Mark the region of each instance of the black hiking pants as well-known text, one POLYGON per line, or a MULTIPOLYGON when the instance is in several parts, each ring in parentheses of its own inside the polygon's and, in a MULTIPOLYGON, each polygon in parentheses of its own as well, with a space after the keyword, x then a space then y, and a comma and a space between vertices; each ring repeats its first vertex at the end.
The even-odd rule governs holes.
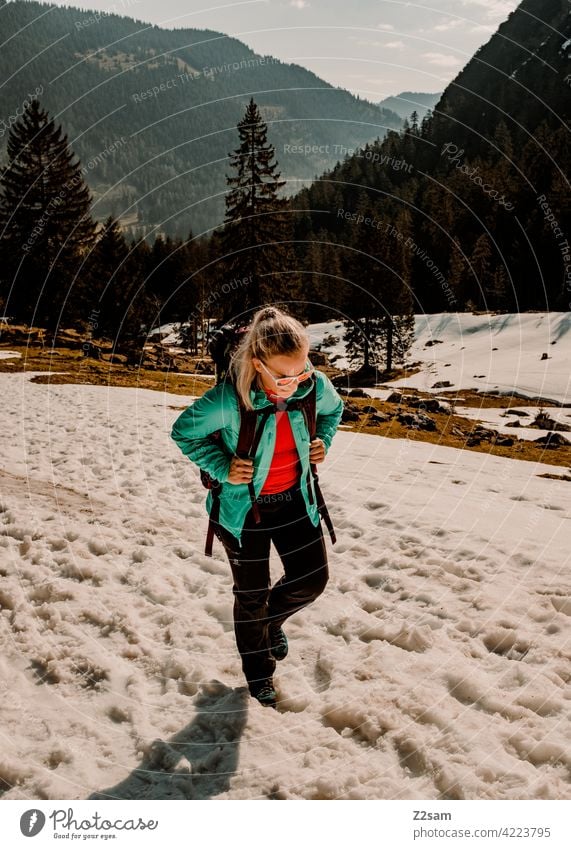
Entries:
POLYGON ((234 612, 234 628, 237 647, 242 659, 242 668, 248 684, 271 677, 275 669, 276 661, 270 653, 268 626, 279 627, 291 615, 313 601, 323 592, 328 580, 327 554, 321 523, 314 527, 308 515, 298 481, 293 487, 280 493, 262 496, 256 498, 261 518, 259 525, 255 523, 252 509, 247 513, 242 534, 242 549, 238 545, 238 540, 216 521, 214 532, 225 548, 233 574, 234 612), (271 541, 273 542, 283 564, 284 575, 271 587, 269 562, 271 541))

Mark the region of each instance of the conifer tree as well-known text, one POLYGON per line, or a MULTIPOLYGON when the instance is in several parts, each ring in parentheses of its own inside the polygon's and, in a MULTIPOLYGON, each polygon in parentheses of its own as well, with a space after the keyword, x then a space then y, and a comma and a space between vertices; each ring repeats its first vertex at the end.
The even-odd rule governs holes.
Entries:
POLYGON ((369 200, 363 191, 359 198, 357 212, 364 222, 355 229, 347 272, 354 285, 345 308, 348 316, 344 337, 350 362, 360 362, 364 373, 370 372, 382 364, 388 372, 397 364, 402 364, 413 340, 414 326, 413 301, 410 285, 411 271, 410 249, 405 244, 411 229, 410 213, 400 210, 394 217, 395 235, 387 233, 386 228, 378 229, 373 223, 381 220, 381 209, 369 200))
POLYGON ((486 303, 486 290, 491 286, 490 271, 491 251, 489 237, 483 232, 478 238, 475 244, 470 260, 472 269, 471 282, 471 287, 473 294, 472 299, 478 309, 489 309, 490 305, 486 303))
POLYGON ((2 280, 4 289, 8 292, 6 308, 21 321, 37 324, 55 330, 59 324, 75 324, 81 320, 80 310, 83 262, 94 244, 96 226, 90 214, 91 196, 83 177, 79 162, 73 163, 74 154, 68 144, 67 137, 42 108, 35 98, 27 103, 22 116, 11 128, 7 143, 7 163, 0 176, 0 228, 2 247, 2 280))
POLYGON ((128 244, 116 220, 110 215, 105 222, 92 255, 90 266, 92 285, 90 295, 91 309, 98 312, 98 333, 114 341, 116 350, 127 351, 133 355, 133 361, 137 363, 146 334, 155 318, 155 305, 147 293, 144 285, 145 265, 149 262, 148 249, 128 244))
MULTIPOLYGON (((295 271, 295 258, 290 244, 292 227, 287 211, 288 201, 277 194, 285 184, 277 170, 274 146, 267 141, 267 126, 262 119, 257 105, 251 97, 243 118, 237 125, 241 145, 230 156, 230 163, 236 174, 226 178, 230 190, 226 197, 226 213, 223 232, 224 267, 226 288, 221 318, 226 319, 236 313, 255 308, 262 302, 281 300, 296 300, 300 296, 298 276, 295 271)), ((295 305, 289 305, 290 312, 296 313, 295 305)))

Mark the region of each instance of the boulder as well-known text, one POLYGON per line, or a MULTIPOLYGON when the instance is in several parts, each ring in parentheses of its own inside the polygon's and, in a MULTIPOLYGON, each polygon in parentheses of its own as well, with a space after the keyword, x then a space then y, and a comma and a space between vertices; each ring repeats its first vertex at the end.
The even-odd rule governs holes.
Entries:
POLYGON ((372 397, 361 388, 355 388, 353 389, 348 389, 345 391, 339 389, 340 393, 345 394, 349 397, 360 398, 368 398, 372 397))
POLYGON ((421 413, 415 413, 401 412, 396 415, 397 420, 405 426, 410 428, 431 431, 437 430, 435 421, 428 416, 421 413))
POLYGON ((391 420, 391 417, 383 413, 377 411, 371 415, 371 421, 376 424, 380 424, 391 420))
POLYGON ((359 413, 345 407, 342 414, 342 420, 341 418, 342 423, 358 421, 359 417, 359 413))
POLYGON ((498 433, 490 440, 492 444, 499 446, 510 446, 514 444, 514 440, 509 436, 504 434, 498 433))
POLYGON ((561 446, 566 446, 571 444, 569 440, 558 433, 550 431, 546 435, 534 440, 534 442, 545 446, 546 449, 555 449, 561 446))
POLYGON ((394 403, 400 403, 402 399, 402 393, 397 391, 393 391, 391 395, 386 398, 387 402, 394 403))
POLYGON ((309 358, 313 364, 318 367, 321 366, 326 366, 330 365, 329 357, 326 353, 316 349, 310 349, 308 354, 309 358))

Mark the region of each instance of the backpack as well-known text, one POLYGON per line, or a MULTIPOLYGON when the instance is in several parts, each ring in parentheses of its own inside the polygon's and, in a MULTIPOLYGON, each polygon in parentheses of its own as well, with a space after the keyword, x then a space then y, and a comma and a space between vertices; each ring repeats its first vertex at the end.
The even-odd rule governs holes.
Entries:
POLYGON ((248 325, 235 326, 230 323, 226 323, 212 332, 207 345, 208 352, 215 366, 216 385, 226 378, 231 358, 248 329, 248 325))
MULTIPOLYGON (((244 407, 237 392, 240 414, 240 430, 235 454, 242 459, 254 458, 268 416, 287 407, 283 402, 271 403, 259 409, 249 410, 244 407)), ((236 328, 226 325, 213 333, 208 349, 216 366, 217 384, 226 376, 231 356, 247 328, 236 328)), ((215 479, 207 472, 201 469, 200 473, 202 485, 212 492, 213 501, 209 519, 205 550, 205 556, 212 556, 212 548, 215 526, 218 521, 220 505, 220 493, 223 483, 215 479)), ((308 394, 304 397, 287 404, 288 410, 301 409, 305 417, 310 440, 315 439, 316 421, 316 380, 308 394)), ((332 523, 319 486, 316 464, 310 464, 307 483, 309 499, 313 504, 313 497, 309 475, 313 475, 314 486, 318 510, 328 529, 333 543, 337 540, 332 523)), ((261 520, 256 496, 252 480, 248 484, 254 518, 257 525, 261 520)), ((216 444, 220 444, 220 430, 208 435, 216 444)))

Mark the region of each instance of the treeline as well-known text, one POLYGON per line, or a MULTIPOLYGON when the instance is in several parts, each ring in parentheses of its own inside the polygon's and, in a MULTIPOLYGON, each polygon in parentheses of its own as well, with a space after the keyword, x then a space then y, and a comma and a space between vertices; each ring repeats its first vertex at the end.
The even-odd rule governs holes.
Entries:
MULTIPOLYGON (((306 270, 297 263, 291 202, 280 195, 284 185, 272 145, 268 140, 268 129, 252 97, 237 128, 239 144, 230 156, 224 225, 209 239, 174 240, 158 236, 150 246, 145 240, 128 242, 112 216, 100 227, 91 216, 91 196, 84 179, 85 168, 74 154, 64 133, 34 97, 26 106, 23 116, 11 127, 8 143, 8 163, 0 173, 0 308, 16 321, 49 329, 54 345, 59 329, 73 327, 93 336, 112 338, 118 350, 140 351, 151 329, 172 320, 188 324, 187 340, 195 348, 199 332, 203 335, 208 319, 246 321, 262 302, 280 303, 302 321, 344 312, 347 326, 346 339, 352 361, 368 370, 384 362, 389 369, 402 362, 412 339, 412 308, 408 280, 396 278, 389 268, 381 275, 375 264, 376 240, 371 238, 367 254, 355 252, 347 272, 357 284, 331 290, 329 299, 319 303, 307 298, 306 270)), ((310 271, 317 286, 322 284, 317 266, 310 271)))

